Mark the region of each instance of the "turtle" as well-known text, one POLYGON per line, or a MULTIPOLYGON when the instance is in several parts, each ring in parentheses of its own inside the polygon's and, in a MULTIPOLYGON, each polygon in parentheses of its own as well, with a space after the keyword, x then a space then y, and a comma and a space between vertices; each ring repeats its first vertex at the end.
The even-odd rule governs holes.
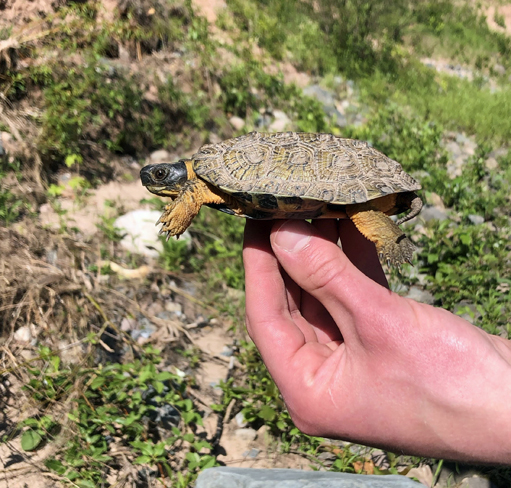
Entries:
POLYGON ((411 260, 415 247, 398 225, 418 215, 422 207, 422 199, 414 192, 421 189, 420 183, 404 171, 399 163, 387 157, 364 141, 339 137, 331 134, 319 133, 285 132, 277 133, 253 132, 215 144, 204 145, 191 158, 172 163, 160 163, 142 167, 140 175, 142 183, 151 193, 172 198, 157 223, 163 223, 160 233, 167 233, 167 237, 181 235, 188 227, 203 205, 234 215, 254 219, 289 219, 350 218, 361 233, 374 244, 381 260, 397 266, 411 260), (408 212, 395 223, 389 216, 408 212))

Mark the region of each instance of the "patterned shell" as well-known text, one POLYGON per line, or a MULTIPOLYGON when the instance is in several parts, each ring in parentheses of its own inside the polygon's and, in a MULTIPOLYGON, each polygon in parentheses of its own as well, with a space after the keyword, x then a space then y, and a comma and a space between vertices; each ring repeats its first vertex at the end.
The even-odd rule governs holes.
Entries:
POLYGON ((328 134, 302 133, 289 132, 283 133, 253 133, 214 144, 204 146, 192 157, 197 175, 228 193, 271 194, 277 197, 298 197, 340 204, 362 203, 388 194, 420 190, 420 184, 404 171, 400 164, 371 147, 366 142, 338 137, 328 134))

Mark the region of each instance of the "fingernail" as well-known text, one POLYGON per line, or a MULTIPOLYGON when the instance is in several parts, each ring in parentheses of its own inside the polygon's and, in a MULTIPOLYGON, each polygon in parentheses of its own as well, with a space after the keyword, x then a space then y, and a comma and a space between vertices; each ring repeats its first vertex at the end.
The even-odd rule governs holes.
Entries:
POLYGON ((288 252, 297 252, 303 249, 309 242, 312 234, 311 231, 310 224, 302 221, 286 221, 279 227, 274 235, 273 242, 282 249, 288 252))

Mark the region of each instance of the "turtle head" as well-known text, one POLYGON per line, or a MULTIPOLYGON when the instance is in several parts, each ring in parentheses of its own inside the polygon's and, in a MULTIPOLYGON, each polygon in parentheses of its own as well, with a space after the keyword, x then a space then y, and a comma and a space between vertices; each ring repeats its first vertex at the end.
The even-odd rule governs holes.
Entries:
POLYGON ((151 192, 160 196, 176 197, 185 183, 193 172, 191 165, 191 161, 186 161, 182 160, 175 163, 163 163, 151 165, 143 167, 140 173, 140 177, 143 185, 151 192))

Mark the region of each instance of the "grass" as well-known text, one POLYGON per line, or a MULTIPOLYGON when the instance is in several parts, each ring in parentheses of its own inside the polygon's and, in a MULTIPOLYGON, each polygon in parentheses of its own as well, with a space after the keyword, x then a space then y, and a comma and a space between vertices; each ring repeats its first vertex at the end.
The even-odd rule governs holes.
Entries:
MULTIPOLYGON (((61 481, 83 488, 93 488, 105 482, 111 470, 118 471, 122 460, 118 453, 120 447, 132 459, 134 464, 157 470, 156 474, 166 478, 175 487, 186 487, 195 477, 199 470, 216 465, 215 458, 208 453, 212 447, 197 434, 196 429, 202 422, 202 413, 186 393, 190 380, 174 368, 158 366, 162 361, 161 352, 147 346, 140 356, 131 362, 93 365, 90 357, 77 367, 62 366, 59 355, 46 348, 40 349, 38 361, 33 361, 27 369, 30 379, 24 388, 32 403, 46 414, 27 418, 16 427, 21 430, 21 446, 26 451, 32 451, 49 442, 59 441, 54 454, 45 460, 46 467, 58 475, 61 481), (69 402, 72 406, 71 411, 63 413, 50 407, 69 402)), ((94 343, 98 336, 90 336, 89 341, 94 343)), ((1 439, 5 442, 11 441, 8 435, 1 439)))

